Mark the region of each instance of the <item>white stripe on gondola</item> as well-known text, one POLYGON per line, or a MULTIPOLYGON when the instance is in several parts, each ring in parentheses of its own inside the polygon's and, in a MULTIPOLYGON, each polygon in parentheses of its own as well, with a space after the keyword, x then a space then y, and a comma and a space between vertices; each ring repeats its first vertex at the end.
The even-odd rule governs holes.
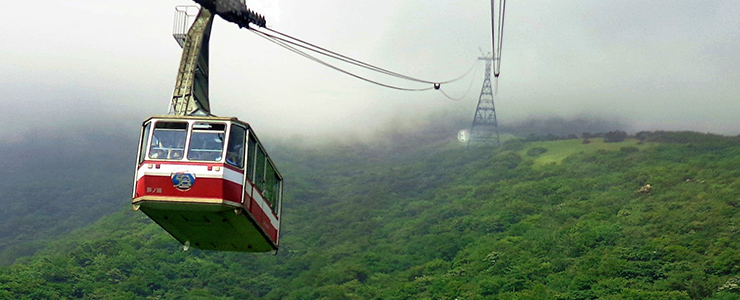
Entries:
POLYGON ((260 208, 267 216, 270 221, 272 226, 276 229, 279 230, 279 223, 277 219, 273 213, 270 207, 267 203, 262 197, 260 193, 259 192, 258 193, 256 188, 254 188, 253 197, 260 208))
POLYGON ((140 180, 144 176, 165 176, 169 177, 174 172, 182 172, 186 171, 195 175, 196 178, 221 178, 237 184, 241 186, 242 184, 242 173, 223 167, 218 171, 213 170, 209 171, 207 166, 197 165, 162 164, 159 164, 159 168, 151 167, 150 169, 145 162, 138 170, 136 181, 140 180))

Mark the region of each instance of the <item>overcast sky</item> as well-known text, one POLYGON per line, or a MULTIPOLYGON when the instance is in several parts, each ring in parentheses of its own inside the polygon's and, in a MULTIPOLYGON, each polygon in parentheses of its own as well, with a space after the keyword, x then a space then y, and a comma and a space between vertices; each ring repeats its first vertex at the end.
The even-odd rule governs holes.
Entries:
MULTIPOLYGON (((652 129, 691 130, 740 135, 740 1, 606 1, 576 0, 568 1, 508 1, 501 72, 495 101, 500 125, 535 116, 600 116, 625 120, 635 130, 652 129)), ((423 117, 438 111, 454 111, 472 118, 481 88, 484 64, 477 61, 481 49, 491 50, 490 1, 383 0, 373 1, 313 0, 247 0, 247 6, 267 16, 268 27, 376 65, 405 74, 439 81, 457 77, 476 64, 473 72, 462 80, 442 87, 451 97, 467 96, 454 102, 435 91, 407 92, 386 89, 354 79, 287 51, 217 17, 211 37, 211 112, 221 116, 236 116, 252 124, 261 136, 321 136, 351 132, 368 132, 392 122, 423 117)), ((46 128, 124 122, 126 131, 150 115, 167 113, 182 50, 171 36, 175 5, 194 4, 185 0, 72 0, 56 1, 44 0, 7 2, 0 23, 0 101, 5 112, 0 119, 0 138, 18 138, 18 132, 46 128)))

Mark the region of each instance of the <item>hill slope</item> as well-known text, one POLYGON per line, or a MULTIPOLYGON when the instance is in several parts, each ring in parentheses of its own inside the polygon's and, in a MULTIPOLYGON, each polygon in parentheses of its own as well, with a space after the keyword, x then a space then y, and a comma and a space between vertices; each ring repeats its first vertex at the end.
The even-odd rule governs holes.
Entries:
POLYGON ((14 142, 0 141, 0 204, 3 208, 0 212, 0 266, 10 264, 18 256, 29 255, 42 248, 49 241, 74 229, 88 225, 105 215, 111 214, 131 202, 125 198, 130 193, 136 147, 135 131, 131 130, 128 136, 119 129, 93 134, 90 129, 63 128, 25 135, 26 141, 14 142))
POLYGON ((493 152, 479 147, 468 151, 451 141, 399 142, 372 147, 362 146, 325 149, 281 149, 273 152, 287 181, 283 247, 277 256, 180 250, 174 240, 142 214, 126 210, 115 213, 52 244, 34 256, 0 270, 0 299, 44 299, 48 298, 93 299, 568 299, 739 299, 740 243, 735 237, 740 203, 740 149, 735 139, 691 133, 656 133, 644 137, 649 145, 637 145, 635 140, 608 150, 573 142, 564 150, 563 141, 528 143, 510 142, 493 152), (561 159, 550 159, 564 152, 571 153, 561 159), (539 158, 547 158, 549 163, 538 163, 539 158), (652 189, 639 192, 648 183, 652 189))

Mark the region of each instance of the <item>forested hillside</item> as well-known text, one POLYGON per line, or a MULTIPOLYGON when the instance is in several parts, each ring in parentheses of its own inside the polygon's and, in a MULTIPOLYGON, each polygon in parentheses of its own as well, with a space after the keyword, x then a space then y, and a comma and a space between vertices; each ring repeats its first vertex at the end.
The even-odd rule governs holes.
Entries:
MULTIPOLYGON (((494 150, 481 147, 469 149, 442 134, 392 137, 381 143, 310 148, 272 147, 271 152, 286 179, 285 209, 281 250, 277 255, 181 250, 176 241, 141 213, 125 208, 52 242, 33 256, 17 260, 15 264, 0 268, 0 299, 740 299, 740 240, 734 237, 740 229, 740 142, 733 138, 686 132, 653 132, 616 143, 605 143, 603 138, 552 140, 510 140, 494 150)), ((125 203, 130 194, 116 195, 125 203)))
POLYGON ((0 212, 0 266, 12 263, 16 257, 31 254, 43 247, 48 241, 82 226, 88 225, 104 215, 111 214, 130 202, 125 199, 131 188, 131 178, 135 161, 136 139, 135 126, 130 132, 114 129, 105 134, 95 129, 66 128, 49 130, 42 133, 24 133, 24 140, 12 142, 0 141, 0 204, 3 208, 0 212))

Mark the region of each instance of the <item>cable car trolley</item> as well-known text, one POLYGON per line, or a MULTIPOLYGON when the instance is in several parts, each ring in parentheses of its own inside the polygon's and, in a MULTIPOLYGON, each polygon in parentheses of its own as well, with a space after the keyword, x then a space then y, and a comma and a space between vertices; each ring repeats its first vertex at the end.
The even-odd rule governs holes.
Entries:
POLYGON ((141 136, 133 199, 134 208, 143 212, 184 245, 209 250, 257 252, 277 250, 279 239, 282 187, 282 177, 249 125, 235 118, 155 116, 144 122, 141 136))
POLYGON ((196 0, 201 6, 196 16, 189 15, 187 8, 176 7, 176 22, 174 35, 183 50, 169 114, 151 117, 143 122, 139 143, 137 166, 134 179, 132 200, 133 208, 143 212, 185 246, 208 250, 255 252, 278 251, 282 202, 283 179, 250 125, 233 117, 219 117, 211 115, 208 94, 208 45, 212 22, 216 14, 243 27, 251 23, 264 27, 264 18, 248 10, 242 0, 196 0), (190 18, 194 20, 186 33, 182 30, 190 18))

